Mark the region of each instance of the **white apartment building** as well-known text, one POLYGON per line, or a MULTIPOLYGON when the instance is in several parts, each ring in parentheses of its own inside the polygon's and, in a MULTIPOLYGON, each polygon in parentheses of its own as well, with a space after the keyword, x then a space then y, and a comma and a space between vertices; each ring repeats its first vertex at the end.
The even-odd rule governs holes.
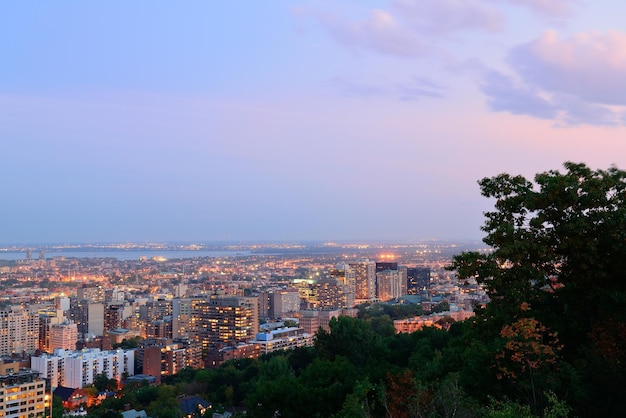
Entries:
POLYGON ((73 388, 82 388, 92 384, 97 375, 104 373, 109 377, 121 381, 125 373, 128 377, 134 374, 134 350, 125 351, 121 349, 109 351, 104 351, 94 348, 77 351, 72 351, 61 349, 55 350, 54 354, 44 354, 38 357, 31 357, 31 368, 39 373, 42 378, 50 378, 52 387, 63 386, 73 388))
POLYGON ((256 339, 248 342, 251 344, 258 344, 260 347, 260 353, 265 354, 276 351, 293 349, 301 347, 308 347, 313 346, 314 340, 314 335, 304 332, 303 328, 293 327, 282 328, 266 332, 261 332, 256 334, 256 339))

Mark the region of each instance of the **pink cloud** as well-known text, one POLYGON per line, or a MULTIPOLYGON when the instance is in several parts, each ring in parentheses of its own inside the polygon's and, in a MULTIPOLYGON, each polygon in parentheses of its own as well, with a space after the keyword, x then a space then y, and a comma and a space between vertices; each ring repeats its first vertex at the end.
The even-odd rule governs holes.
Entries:
POLYGON ((553 18, 566 16, 570 14, 573 5, 579 1, 577 0, 508 0, 512 3, 527 7, 532 11, 538 14, 553 18))
POLYGON ((503 27, 504 17, 497 9, 489 7, 483 2, 472 0, 394 0, 391 4, 391 9, 398 16, 405 20, 412 29, 427 34, 447 35, 454 32, 466 30, 476 30, 492 32, 498 31, 503 27))
POLYGON ((560 39, 556 31, 546 31, 538 39, 514 49, 510 58, 511 64, 526 81, 551 92, 568 94, 593 103, 613 105, 626 105, 626 33, 612 31, 605 33, 586 32, 577 34, 568 39, 560 39))
POLYGON ((403 27, 392 15, 384 11, 375 9, 371 11, 370 16, 366 20, 358 22, 348 22, 335 16, 326 14, 320 16, 320 20, 336 40, 347 45, 371 50, 390 55, 405 57, 413 57, 425 54, 430 49, 424 39, 403 27))
POLYGON ((567 39, 561 39, 555 31, 546 31, 537 39, 513 49, 508 60, 516 77, 505 76, 495 71, 486 72, 483 80, 482 91, 487 96, 489 105, 492 110, 509 112, 515 114, 524 114, 536 117, 550 119, 565 125, 578 125, 582 124, 612 126, 624 125, 626 117, 626 34, 615 31, 605 33, 587 32, 579 33, 567 39))

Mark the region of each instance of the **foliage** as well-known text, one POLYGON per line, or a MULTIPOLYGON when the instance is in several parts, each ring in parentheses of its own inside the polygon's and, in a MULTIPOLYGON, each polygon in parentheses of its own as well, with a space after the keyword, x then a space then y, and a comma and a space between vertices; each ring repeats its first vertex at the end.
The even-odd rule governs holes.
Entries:
POLYGON ((143 338, 139 336, 135 336, 128 339, 123 339, 121 343, 117 343, 113 344, 113 349, 115 349, 119 348, 127 350, 128 349, 133 349, 137 348, 139 344, 143 339, 143 338))
POLYGON ((116 391, 118 388, 118 381, 113 378, 109 378, 105 372, 102 372, 94 377, 93 385, 98 392, 111 391, 116 391))
MULTIPOLYGON (((464 253, 456 257, 451 268, 456 269, 460 279, 474 278, 488 290, 491 301, 475 320, 477 335, 502 347, 496 351, 497 362, 494 367, 500 375, 516 378, 516 387, 531 386, 533 394, 551 390, 564 396, 573 393, 592 395, 595 402, 588 402, 582 396, 574 400, 581 415, 609 416, 626 407, 624 397, 614 395, 625 391, 626 352, 612 347, 622 347, 626 341, 626 322, 626 282, 622 277, 626 267, 626 173, 613 167, 607 170, 592 170, 583 164, 565 163, 566 173, 553 171, 537 174, 532 182, 521 176, 504 174, 479 181, 484 196, 495 200, 495 211, 485 213, 486 221, 482 228, 487 234, 484 241, 493 248, 491 253, 464 253), (573 388, 564 384, 568 379, 577 385, 587 385, 573 388), (606 324, 611 324, 611 332, 607 332, 606 324), (567 375, 558 370, 568 370, 567 375)), ((531 402, 533 413, 539 413, 542 403, 531 402)), ((543 404, 549 401, 544 395, 543 404)))

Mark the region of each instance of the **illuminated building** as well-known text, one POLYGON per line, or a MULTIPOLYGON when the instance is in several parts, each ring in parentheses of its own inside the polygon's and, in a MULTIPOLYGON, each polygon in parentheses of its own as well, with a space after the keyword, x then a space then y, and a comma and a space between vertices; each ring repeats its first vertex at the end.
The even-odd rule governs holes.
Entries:
POLYGON ((427 267, 408 267, 407 270, 407 294, 411 295, 415 295, 419 294, 421 289, 429 287, 430 283, 430 276, 431 270, 427 267))
POLYGON ((293 327, 283 328, 265 332, 256 333, 256 339, 248 342, 251 344, 258 344, 260 347, 260 354, 266 354, 276 351, 289 350, 301 347, 308 347, 313 346, 313 342, 314 334, 305 332, 303 328, 293 327))
POLYGON ((355 276, 355 303, 361 303, 375 301, 376 297, 376 288, 375 277, 376 264, 368 260, 364 260, 348 264, 354 270, 355 276))
POLYGON ((254 297, 226 297, 212 296, 208 298, 191 299, 191 314, 187 328, 187 332, 192 339, 201 343, 203 347, 232 345, 252 339, 258 330, 259 316, 258 299, 254 297))
POLYGON ((12 306, 11 308, 0 311, 0 356, 7 356, 33 353, 38 348, 39 338, 39 313, 18 306, 12 306))
POLYGON ((282 318, 288 315, 300 311, 300 296, 297 289, 281 289, 269 294, 271 302, 269 308, 269 318, 282 318))
POLYGON ((56 349, 76 350, 76 345, 78 333, 76 323, 64 322, 59 324, 51 324, 49 330, 49 341, 48 352, 52 352, 56 349))
POLYGON ((50 379, 52 387, 63 386, 74 388, 81 388, 93 383, 96 376, 103 373, 110 379, 121 381, 123 375, 134 375, 134 350, 125 351, 121 349, 108 351, 103 351, 95 348, 78 351, 72 351, 60 349, 55 350, 54 354, 46 354, 31 357, 31 368, 40 373, 41 377, 50 379))
POLYGON ((44 380, 40 378, 37 372, 29 370, 22 370, 14 374, 0 376, 0 417, 9 418, 44 417, 45 413, 46 397, 46 385, 44 380))

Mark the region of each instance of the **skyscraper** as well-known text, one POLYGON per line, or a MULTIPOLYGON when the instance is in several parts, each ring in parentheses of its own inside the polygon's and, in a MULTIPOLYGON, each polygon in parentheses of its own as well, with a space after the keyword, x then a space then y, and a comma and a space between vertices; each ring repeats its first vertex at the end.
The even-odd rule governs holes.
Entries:
POLYGON ((355 304, 373 301, 376 299, 375 272, 376 264, 368 260, 362 260, 357 262, 349 263, 349 266, 354 270, 355 278, 355 304))
POLYGON ((408 267, 407 270, 407 293, 411 295, 415 295, 419 293, 421 289, 429 287, 430 281, 430 277, 431 269, 427 267, 408 267))

